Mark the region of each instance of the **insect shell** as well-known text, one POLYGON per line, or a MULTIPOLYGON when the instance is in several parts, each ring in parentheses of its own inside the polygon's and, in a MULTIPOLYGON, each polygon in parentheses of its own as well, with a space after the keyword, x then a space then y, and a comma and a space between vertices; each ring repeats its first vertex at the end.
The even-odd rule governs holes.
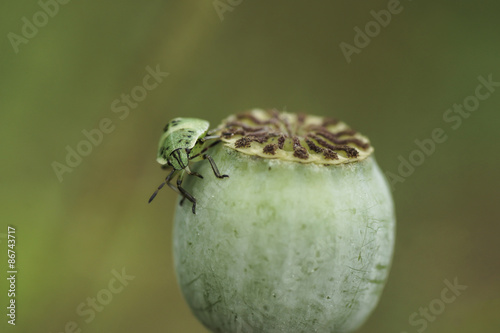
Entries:
POLYGON ((209 127, 209 122, 204 120, 193 118, 175 118, 165 125, 164 132, 160 138, 157 157, 157 162, 163 165, 167 164, 178 170, 185 169, 188 165, 190 153, 195 154, 197 150, 201 151, 202 141, 206 134, 209 127))
POLYGON ((162 168, 173 168, 167 176, 165 180, 153 194, 149 200, 150 203, 155 197, 160 189, 166 184, 184 197, 180 202, 181 206, 186 198, 193 203, 192 210, 195 215, 196 203, 196 199, 182 187, 182 183, 185 173, 203 178, 203 176, 191 171, 189 167, 189 162, 205 159, 208 159, 214 173, 217 178, 225 178, 229 175, 221 175, 214 161, 211 156, 205 153, 209 148, 221 142, 218 136, 207 136, 209 126, 209 122, 201 119, 193 118, 173 118, 165 127, 159 142, 157 160, 162 166, 162 168), (171 180, 177 175, 175 174, 179 174, 176 185, 171 184, 171 180), (217 139, 209 145, 206 145, 207 141, 217 139))

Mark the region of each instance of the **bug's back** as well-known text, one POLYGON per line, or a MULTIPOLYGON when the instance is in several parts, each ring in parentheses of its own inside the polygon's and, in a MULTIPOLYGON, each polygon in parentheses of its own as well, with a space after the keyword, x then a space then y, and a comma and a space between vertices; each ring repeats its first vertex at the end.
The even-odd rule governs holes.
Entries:
POLYGON ((195 146, 198 139, 204 137, 209 127, 209 122, 201 119, 193 118, 175 118, 168 123, 164 128, 164 132, 160 139, 159 144, 157 160, 160 164, 166 164, 169 156, 173 151, 180 148, 187 149, 191 149, 195 146))

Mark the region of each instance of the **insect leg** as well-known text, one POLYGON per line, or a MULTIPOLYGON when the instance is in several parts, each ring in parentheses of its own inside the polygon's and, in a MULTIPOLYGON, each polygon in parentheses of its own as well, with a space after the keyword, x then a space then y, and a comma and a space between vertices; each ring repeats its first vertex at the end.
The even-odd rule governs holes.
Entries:
POLYGON ((178 188, 173 184, 172 185, 171 181, 173 177, 169 177, 171 178, 167 180, 169 181, 166 181, 166 184, 171 188, 177 193, 181 195, 182 197, 181 201, 179 203, 180 206, 182 206, 186 198, 186 196, 180 192, 178 188))
POLYGON ((167 184, 172 188, 175 190, 178 190, 170 184, 170 180, 171 180, 176 170, 174 168, 167 176, 165 179, 165 181, 158 186, 157 190, 153 193, 148 202, 149 203, 155 198, 158 193, 158 191, 162 189, 163 188, 165 184, 167 184))
POLYGON ((227 175, 221 175, 213 159, 210 155, 206 154, 203 154, 202 157, 204 159, 208 159, 211 165, 212 169, 214 173, 217 178, 223 178, 230 177, 227 175))
POLYGON ((172 189, 176 192, 180 194, 180 193, 176 186, 171 183, 171 179, 172 181, 171 177, 167 182, 166 180, 166 184, 172 189))
POLYGON ((197 214, 195 213, 196 205, 196 199, 188 192, 181 186, 182 184, 184 174, 182 174, 178 177, 177 182, 177 187, 183 196, 193 203, 192 210, 193 214, 197 214))
MULTIPOLYGON (((190 175, 193 175, 199 177, 201 179, 203 179, 203 176, 198 173, 194 172, 189 169, 189 167, 186 167, 185 171, 190 175)), ((182 206, 186 198, 187 197, 183 195, 183 197, 180 202, 181 207, 182 206)), ((178 191, 177 188, 176 191, 178 191)))
POLYGON ((220 138, 220 135, 208 135, 204 137, 203 136, 203 141, 209 140, 216 139, 220 138))
POLYGON ((188 166, 187 168, 186 166, 185 171, 190 175, 191 175, 199 177, 201 179, 203 179, 203 176, 196 172, 191 171, 188 166))
POLYGON ((208 159, 211 165, 213 171, 217 178, 223 178, 230 177, 227 175, 221 175, 214 161, 210 155, 206 154, 204 154, 208 149, 222 142, 221 140, 217 140, 201 150, 200 153, 190 157, 190 159, 193 159, 201 155, 202 159, 208 159))
POLYGON ((190 155, 190 159, 193 159, 201 155, 207 151, 207 150, 223 141, 219 140, 216 140, 216 141, 212 143, 206 147, 203 148, 198 154, 191 156, 190 155))
POLYGON ((207 132, 207 136, 211 136, 219 130, 219 128, 215 128, 211 130, 210 130, 207 132))

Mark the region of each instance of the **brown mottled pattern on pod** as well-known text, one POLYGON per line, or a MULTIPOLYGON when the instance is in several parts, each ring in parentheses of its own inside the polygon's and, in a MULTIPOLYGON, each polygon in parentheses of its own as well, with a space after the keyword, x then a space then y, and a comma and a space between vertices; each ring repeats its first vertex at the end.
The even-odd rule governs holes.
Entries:
POLYGON ((258 155, 262 157, 283 159, 305 163, 321 163, 332 164, 347 163, 361 160, 370 155, 373 151, 368 139, 335 118, 311 116, 303 113, 294 114, 271 109, 273 110, 254 110, 237 114, 228 118, 218 129, 222 140, 230 144, 234 148, 251 155, 258 155))

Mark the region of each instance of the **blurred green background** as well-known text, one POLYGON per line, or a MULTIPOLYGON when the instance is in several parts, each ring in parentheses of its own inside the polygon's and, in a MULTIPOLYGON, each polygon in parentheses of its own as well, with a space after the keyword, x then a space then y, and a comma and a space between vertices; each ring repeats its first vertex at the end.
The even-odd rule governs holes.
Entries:
POLYGON ((500 328, 499 194, 498 155, 500 88, 492 93, 455 129, 442 118, 448 108, 474 94, 480 75, 500 82, 499 3, 492 1, 402 1, 387 27, 372 31, 369 44, 351 55, 349 64, 339 45, 343 42, 354 45, 355 29, 375 19, 370 12, 386 9, 391 1, 215 1, 197 1, 72 1, 47 9, 53 16, 40 14, 41 4, 35 1, 1 2, 0 114, 1 166, 0 279, 1 331, 39 332, 103 332, 206 332, 190 312, 178 289, 173 269, 171 232, 175 193, 165 189, 150 206, 146 201, 165 175, 155 160, 157 141, 165 123, 174 116, 204 117, 214 125, 229 114, 255 107, 272 108, 338 117, 368 136, 375 146, 377 159, 383 171, 397 174, 401 155, 405 160, 418 148, 414 141, 428 139, 435 128, 442 128, 448 137, 403 182, 395 184, 394 194, 398 219, 397 242, 392 271, 381 302, 360 332, 498 332, 500 328), (17 227, 17 327, 7 325, 7 225, 17 227), (74 150, 85 137, 82 131, 96 129, 106 117, 113 128, 77 164, 58 178, 52 163, 66 164, 67 146, 74 150), (424 326, 409 323, 411 315, 440 297, 445 280, 455 280, 469 288, 424 326), (152 90, 141 89, 148 67, 169 73, 152 90), (134 278, 117 294, 109 293, 109 283, 121 269, 134 278), (97 295, 108 303, 91 316, 86 302, 97 295), (141 100, 128 106, 121 96, 133 93, 141 100), (27 21, 38 24, 37 31, 24 27, 27 21))

